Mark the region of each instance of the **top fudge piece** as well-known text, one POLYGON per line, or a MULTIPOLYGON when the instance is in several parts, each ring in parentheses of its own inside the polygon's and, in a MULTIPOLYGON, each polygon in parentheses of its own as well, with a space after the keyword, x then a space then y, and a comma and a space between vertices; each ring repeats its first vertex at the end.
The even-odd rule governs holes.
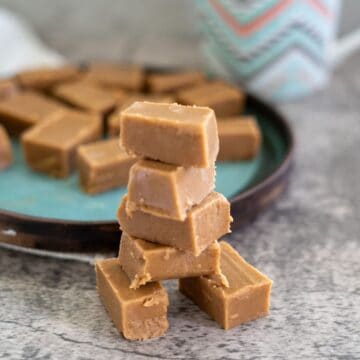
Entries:
POLYGON ((177 94, 177 101, 182 104, 191 105, 206 106, 212 108, 215 112, 217 117, 225 117, 240 114, 244 108, 245 98, 245 94, 239 89, 229 84, 218 81, 212 81, 179 91, 177 94))
POLYGON ((145 157, 171 164, 183 166, 204 167, 211 167, 215 162, 219 149, 219 143, 216 120, 214 112, 211 108, 191 106, 185 106, 177 104, 165 104, 146 102, 136 102, 121 113, 120 126, 120 141, 125 150, 140 157, 145 157))
POLYGON ((114 108, 117 103, 118 99, 117 95, 111 93, 92 84, 86 83, 82 81, 75 82, 62 84, 55 87, 53 91, 54 95, 60 99, 80 109, 92 112, 99 113, 105 113, 109 111, 114 108))
POLYGON ((65 107, 63 105, 44 96, 33 92, 22 92, 24 93, 19 93, 4 99, 0 100, 0 122, 6 127, 10 134, 17 135, 29 127, 37 123, 46 119, 50 116, 61 111, 64 111, 65 107))
POLYGON ((204 77, 202 73, 197 71, 182 71, 184 72, 161 73, 156 73, 148 75, 147 82, 148 88, 150 92, 159 93, 174 92, 186 87, 192 86, 201 82, 204 81, 204 77))
POLYGON ((140 91, 143 86, 145 77, 144 72, 141 68, 133 65, 123 65, 113 64, 99 63, 90 65, 87 71, 84 76, 84 80, 93 82, 105 87, 117 88, 121 88, 132 91, 140 91))
POLYGON ((76 79, 79 75, 79 71, 76 67, 68 65, 69 66, 65 66, 56 68, 40 68, 36 69, 28 70, 21 72, 16 75, 16 79, 22 88, 30 89, 36 89, 41 90, 49 88, 59 83, 76 79))

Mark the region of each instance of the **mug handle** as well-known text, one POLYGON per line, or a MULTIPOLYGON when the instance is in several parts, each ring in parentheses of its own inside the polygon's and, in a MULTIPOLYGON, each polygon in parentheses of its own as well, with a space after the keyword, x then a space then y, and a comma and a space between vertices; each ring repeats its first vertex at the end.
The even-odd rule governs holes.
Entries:
POLYGON ((358 29, 336 41, 332 47, 330 56, 331 62, 333 67, 340 65, 346 58, 355 52, 360 46, 360 29, 358 29))

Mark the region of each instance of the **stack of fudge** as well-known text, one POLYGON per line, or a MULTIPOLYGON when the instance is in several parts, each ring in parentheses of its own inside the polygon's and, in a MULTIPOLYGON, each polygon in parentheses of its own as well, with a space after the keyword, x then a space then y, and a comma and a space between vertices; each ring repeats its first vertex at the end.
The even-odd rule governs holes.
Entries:
POLYGON ((214 192, 215 172, 215 162, 219 148, 219 144, 215 114, 211 108, 162 103, 135 102, 121 113, 120 142, 124 149, 139 159, 130 169, 128 193, 123 199, 117 212, 122 234, 118 258, 101 260, 96 263, 97 284, 99 295, 116 327, 128 339, 147 339, 163 335, 168 327, 167 315, 168 297, 165 290, 158 281, 169 279, 179 279, 179 289, 226 329, 267 314, 270 300, 271 280, 245 262, 229 244, 216 241, 230 231, 231 216, 229 202, 221 194, 214 192))

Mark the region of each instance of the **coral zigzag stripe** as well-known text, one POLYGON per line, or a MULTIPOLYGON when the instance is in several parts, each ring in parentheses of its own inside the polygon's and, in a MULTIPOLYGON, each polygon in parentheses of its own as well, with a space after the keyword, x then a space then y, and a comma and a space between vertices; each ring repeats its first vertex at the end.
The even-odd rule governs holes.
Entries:
POLYGON ((289 6, 293 2, 290 0, 282 0, 275 6, 271 8, 252 22, 243 25, 239 24, 237 20, 228 12, 222 6, 218 1, 214 0, 209 0, 209 2, 213 8, 219 15, 233 30, 236 34, 241 35, 246 35, 251 33, 255 31, 263 25, 268 22, 277 15, 284 9, 289 6))
POLYGON ((329 18, 333 15, 332 14, 326 6, 319 0, 307 0, 308 4, 310 5, 318 11, 319 13, 327 18, 329 18))

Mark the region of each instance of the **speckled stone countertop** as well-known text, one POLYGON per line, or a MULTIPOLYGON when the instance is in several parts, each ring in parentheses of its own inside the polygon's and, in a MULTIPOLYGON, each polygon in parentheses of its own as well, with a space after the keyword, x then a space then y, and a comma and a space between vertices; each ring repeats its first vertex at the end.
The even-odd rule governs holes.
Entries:
MULTIPOLYGON (((241 231, 234 234, 228 239, 244 257, 274 280, 271 313, 268 317, 225 332, 176 290, 176 282, 166 282, 171 304, 169 310, 170 329, 164 338, 143 342, 129 342, 120 337, 108 318, 96 294, 94 269, 86 264, 27 255, 0 248, 0 358, 9 359, 195 359, 312 359, 331 358, 360 359, 360 91, 360 55, 356 55, 335 72, 332 83, 326 90, 300 102, 280 107, 292 122, 297 138, 296 165, 294 169, 290 188, 274 206, 241 231)), ((37 28, 47 41, 72 59, 87 58, 95 54, 107 54, 109 58, 117 59, 113 43, 123 46, 129 40, 125 37, 116 37, 109 19, 105 30, 78 46, 79 39, 86 39, 87 29, 93 29, 91 22, 104 24, 103 12, 98 22, 86 15, 72 26, 73 16, 62 10, 62 6, 71 6, 69 0, 61 2, 57 13, 45 8, 45 1, 35 3, 44 5, 44 19, 37 28)), ((177 61, 184 64, 198 65, 200 60, 192 44, 198 41, 185 34, 172 54, 165 59, 158 54, 174 47, 170 41, 155 39, 150 47, 148 41, 140 42, 136 48, 132 44, 126 54, 139 62, 148 60, 161 63, 177 61)), ((16 9, 20 1, 4 2, 16 9)), ((125 49, 116 48, 122 55, 125 49)))

